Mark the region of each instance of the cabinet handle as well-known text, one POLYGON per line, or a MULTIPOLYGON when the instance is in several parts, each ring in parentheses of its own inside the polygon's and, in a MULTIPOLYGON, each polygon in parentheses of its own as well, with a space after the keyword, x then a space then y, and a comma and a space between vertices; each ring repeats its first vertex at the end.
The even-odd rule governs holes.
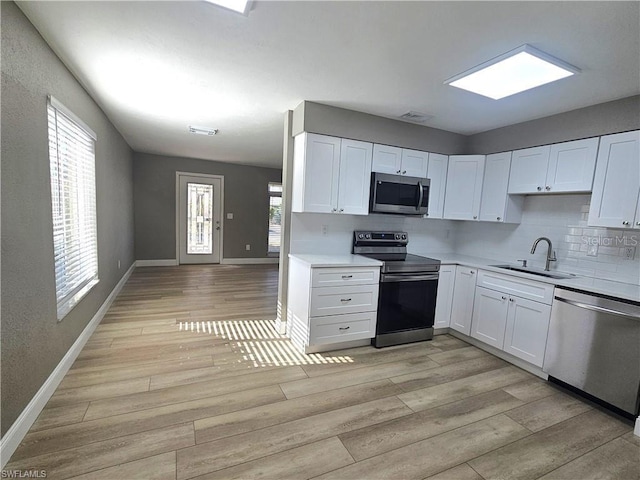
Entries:
POLYGON ((351 327, 349 326, 345 327, 339 327, 339 330, 344 331, 349 329, 351 327))
POLYGON ((342 275, 342 279, 348 279, 353 277, 353 275, 342 275))
POLYGON ((497 221, 501 221, 501 217, 499 215, 497 218, 497 221))
POLYGON ((406 170, 404 170, 403 169, 402 174, 406 174, 406 170))
POLYGON ((545 188, 548 192, 549 190, 550 192, 551 188, 550 186, 546 186, 545 188))
POLYGON ((626 226, 629 226, 630 224, 630 222, 628 221, 623 221, 622 224, 626 226))
POLYGON ((401 173, 401 170, 397 170, 396 173, 399 174, 401 173))
POLYGON ((514 299, 513 298, 509 298, 510 303, 511 302, 514 302, 514 299))
POLYGON ((472 275, 476 272, 472 270, 470 272, 471 276, 472 275))
POLYGON ((338 209, 334 208, 333 207, 332 212, 336 212, 336 210, 338 209))
POLYGON ((500 297, 503 299, 501 300, 505 300, 508 298, 505 296, 500 297))
POLYGON ((637 224, 635 225, 640 226, 640 221, 635 223, 637 224))
POLYGON ((538 186, 537 189, 537 191, 542 191, 542 187, 538 186))
POLYGON ((349 302, 353 299, 350 298, 346 298, 348 299, 341 299, 341 302, 349 302))
POLYGON ((474 220, 477 219, 477 216, 474 215, 473 218, 474 220))

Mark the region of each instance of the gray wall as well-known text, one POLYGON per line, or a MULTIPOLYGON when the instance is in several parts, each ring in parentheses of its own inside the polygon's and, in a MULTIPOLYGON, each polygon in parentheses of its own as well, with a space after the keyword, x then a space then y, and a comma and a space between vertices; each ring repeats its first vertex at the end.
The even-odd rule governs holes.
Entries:
POLYGON ((534 120, 492 130, 468 137, 467 149, 466 153, 487 154, 597 136, 633 130, 640 129, 640 96, 634 96, 604 103, 534 120))
POLYGON ((132 156, 131 150, 100 109, 51 50, 13 2, 0 2, 2 39, 1 50, 2 65, 1 86, 1 227, 2 237, 1 260, 1 431, 3 436, 71 346, 134 260, 133 249, 133 217, 132 156), (96 159, 99 272, 100 282, 61 322, 57 323, 54 274, 46 99, 51 93, 81 118, 97 133, 96 159), (121 269, 116 268, 120 259, 121 269))
POLYGON ((282 173, 280 169, 265 168, 194 159, 135 153, 133 170, 135 215, 135 246, 136 260, 176 259, 176 191, 176 172, 212 174, 224 176, 224 206, 223 219, 224 225, 223 258, 263 258, 267 256, 268 227, 268 182, 281 182, 282 173), (227 211, 235 215, 232 220, 226 220, 227 211), (251 251, 245 251, 245 244, 251 244, 251 251))
POLYGON ((431 152, 435 153, 454 154, 464 153, 467 137, 462 135, 429 127, 340 108, 312 102, 305 101, 294 110, 292 133, 295 136, 303 131, 334 136, 431 152))

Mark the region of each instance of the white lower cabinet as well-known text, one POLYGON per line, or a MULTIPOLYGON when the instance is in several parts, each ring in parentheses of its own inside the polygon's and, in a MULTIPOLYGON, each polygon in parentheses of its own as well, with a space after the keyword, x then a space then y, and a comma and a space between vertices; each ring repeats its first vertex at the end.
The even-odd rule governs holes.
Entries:
POLYGON ((456 267, 454 292, 453 293, 453 302, 451 310, 451 315, 450 328, 460 332, 466 335, 470 335, 474 300, 477 269, 461 266, 456 267))
POLYGON ((373 338, 375 334, 379 288, 379 267, 337 265, 333 267, 315 267, 292 257, 289 267, 287 318, 287 333, 294 345, 302 351, 308 353, 339 348, 340 343, 373 338))
POLYGON ((439 274, 436 302, 435 318, 434 323, 434 328, 446 328, 450 326, 450 322, 455 281, 456 265, 442 265, 440 269, 439 274))
POLYGON ((478 284, 476 288, 470 336, 528 362, 542 368, 550 317, 554 285, 482 271, 478 276, 478 284), (522 297, 527 296, 541 300, 537 301, 522 297), (513 295, 513 292, 519 292, 522 296, 513 295))

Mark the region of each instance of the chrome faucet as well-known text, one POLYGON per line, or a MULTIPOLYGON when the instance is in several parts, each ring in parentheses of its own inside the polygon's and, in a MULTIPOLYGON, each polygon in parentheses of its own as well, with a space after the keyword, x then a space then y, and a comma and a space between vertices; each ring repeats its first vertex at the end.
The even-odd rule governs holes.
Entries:
POLYGON ((549 271, 549 265, 551 261, 558 261, 555 253, 552 249, 552 244, 549 238, 545 237, 540 237, 535 240, 531 249, 531 254, 534 254, 537 246, 539 242, 543 240, 548 243, 548 248, 545 267, 545 271, 549 271))

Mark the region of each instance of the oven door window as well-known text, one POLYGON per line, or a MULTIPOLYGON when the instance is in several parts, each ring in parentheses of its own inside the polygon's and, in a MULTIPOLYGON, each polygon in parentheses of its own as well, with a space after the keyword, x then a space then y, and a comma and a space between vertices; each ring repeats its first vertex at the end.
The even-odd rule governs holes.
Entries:
POLYGON ((427 280, 392 282, 380 282, 377 328, 377 334, 389 333, 415 329, 433 327, 436 303, 436 296, 438 280, 427 280))

